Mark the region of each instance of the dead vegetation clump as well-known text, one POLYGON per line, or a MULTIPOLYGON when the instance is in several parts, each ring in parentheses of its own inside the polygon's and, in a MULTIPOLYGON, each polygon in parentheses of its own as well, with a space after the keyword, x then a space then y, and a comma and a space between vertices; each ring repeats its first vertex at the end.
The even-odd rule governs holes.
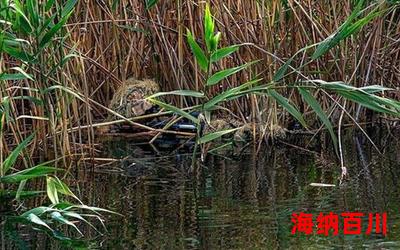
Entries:
MULTIPOLYGON (((122 86, 117 89, 110 103, 109 108, 121 115, 127 118, 131 118, 140 116, 145 114, 154 108, 154 105, 144 98, 148 96, 156 93, 160 91, 159 84, 152 80, 147 79, 143 80, 139 80, 131 78, 124 82, 122 86)), ((110 120, 116 119, 114 114, 110 114, 108 118, 110 120)))

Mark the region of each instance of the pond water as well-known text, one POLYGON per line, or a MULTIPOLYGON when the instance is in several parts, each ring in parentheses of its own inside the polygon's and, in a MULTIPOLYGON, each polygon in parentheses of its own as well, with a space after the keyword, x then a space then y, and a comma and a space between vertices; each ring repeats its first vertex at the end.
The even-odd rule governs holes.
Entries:
MULTIPOLYGON (((205 162, 191 168, 191 155, 178 152, 154 154, 128 141, 114 141, 105 145, 106 156, 111 157, 125 158, 123 164, 116 167, 100 166, 76 172, 75 177, 85 203, 114 210, 124 215, 107 217, 106 222, 108 233, 99 237, 93 229, 82 228, 92 240, 86 242, 88 248, 115 249, 318 249, 400 249, 400 150, 399 133, 373 131, 371 135, 383 154, 379 154, 363 136, 351 131, 346 135, 343 151, 349 177, 343 184, 339 186, 340 168, 334 154, 325 152, 323 143, 310 148, 320 153, 310 152, 290 146, 262 147, 258 155, 250 148, 240 156, 227 153, 223 156, 208 156, 205 162), (316 217, 319 213, 370 212, 387 212, 387 237, 377 234, 365 235, 369 216, 363 217, 362 235, 344 235, 341 229, 337 236, 292 234, 292 214, 297 212, 311 213, 316 217), (336 184, 336 187, 318 187, 309 184, 320 183, 336 184)), ((20 228, 21 241, 12 241, 5 230, 1 231, 2 249, 22 248, 35 249, 55 249, 64 247, 61 243, 25 228, 20 228)), ((304 139, 299 139, 292 144, 304 144, 304 139)))

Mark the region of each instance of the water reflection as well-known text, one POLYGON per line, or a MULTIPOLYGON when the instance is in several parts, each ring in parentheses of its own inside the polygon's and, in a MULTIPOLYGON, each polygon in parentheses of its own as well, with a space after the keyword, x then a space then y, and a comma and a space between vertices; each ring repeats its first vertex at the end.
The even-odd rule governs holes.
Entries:
MULTIPOLYGON (((76 172, 75 179, 85 203, 112 209, 121 213, 122 217, 115 216, 107 219, 108 234, 91 242, 89 246, 107 249, 130 249, 134 247, 141 249, 275 249, 284 248, 327 249, 346 248, 350 245, 355 248, 400 248, 399 214, 400 200, 399 182, 400 172, 400 144, 395 136, 384 137, 378 133, 373 138, 384 155, 379 155, 363 136, 349 133, 345 146, 345 158, 350 176, 344 186, 331 188, 311 187, 312 182, 337 184, 340 174, 338 165, 331 154, 326 152, 314 154, 291 147, 276 148, 264 147, 259 155, 245 153, 240 161, 231 161, 221 157, 209 156, 204 164, 198 163, 195 169, 190 168, 191 159, 189 155, 175 153, 169 157, 161 155, 155 158, 144 150, 125 141, 109 143, 109 155, 126 159, 121 167, 124 171, 120 172, 105 172, 98 169, 76 172), (381 235, 364 236, 366 235, 346 236, 340 234, 334 237, 291 235, 291 213, 300 211, 316 214, 323 212, 387 212, 389 216, 388 221, 388 235, 385 239, 381 235)), ((25 232, 28 246, 38 249, 54 249, 62 246, 58 242, 42 240, 47 236, 25 232)), ((16 243, 6 239, 2 230, 2 249, 18 248, 16 243)), ((96 233, 92 230, 85 228, 89 235, 95 237, 96 233)))

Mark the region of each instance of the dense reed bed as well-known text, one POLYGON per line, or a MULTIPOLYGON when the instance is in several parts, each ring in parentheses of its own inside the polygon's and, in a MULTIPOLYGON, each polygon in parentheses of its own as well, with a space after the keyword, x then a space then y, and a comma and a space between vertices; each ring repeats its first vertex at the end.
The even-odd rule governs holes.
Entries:
MULTIPOLYGON (((267 138, 274 138, 275 128, 286 128, 295 118, 304 129, 326 128, 331 136, 335 151, 341 160, 342 177, 346 176, 341 140, 341 125, 347 120, 361 128, 359 122, 372 121, 377 116, 366 109, 375 111, 388 120, 397 119, 400 113, 400 1, 281 1, 250 0, 246 1, 157 1, 117 0, 104 2, 70 0, 66 1, 0 0, 0 175, 0 203, 7 205, 26 197, 39 196, 44 198, 36 208, 15 212, 20 223, 33 225, 61 240, 70 239, 48 225, 46 221, 59 222, 55 227, 71 226, 79 236, 80 230, 70 220, 78 220, 91 226, 82 216, 88 216, 102 222, 97 213, 110 211, 84 205, 63 181, 69 172, 59 179, 55 174, 74 165, 84 166, 88 162, 116 160, 97 158, 96 127, 117 122, 106 120, 110 113, 121 121, 156 133, 156 138, 161 132, 181 132, 165 130, 184 117, 195 127, 196 133, 185 133, 196 138, 193 153, 193 166, 199 149, 203 161, 212 141, 243 128, 252 128, 254 142, 267 138), (162 92, 145 97, 147 107, 156 104, 169 114, 175 113, 161 130, 140 123, 143 117, 127 118, 108 107, 116 90, 130 77, 141 79, 150 78, 160 83, 162 92), (240 123, 236 127, 203 134, 203 127, 210 125, 212 120, 227 113, 240 123), (33 178, 46 183, 46 196, 40 191, 24 191, 26 183, 33 178)), ((232 140, 215 149, 234 144, 232 140)))
MULTIPOLYGON (((202 22, 205 3, 201 1, 161 1, 148 11, 143 1, 121 1, 117 3, 99 4, 93 1, 79 3, 75 12, 68 24, 68 29, 72 34, 71 43, 78 45, 78 50, 90 59, 84 60, 85 76, 78 72, 77 79, 80 83, 87 82, 92 97, 103 103, 107 103, 119 82, 114 78, 123 79, 132 76, 139 78, 154 78, 160 81, 164 91, 179 89, 201 89, 202 79, 186 41, 186 27, 196 34, 203 34, 202 22)), ((279 60, 270 56, 269 52, 286 61, 302 48, 320 42, 336 31, 351 13, 355 5, 354 1, 332 1, 323 3, 319 1, 251 1, 211 1, 212 10, 216 19, 217 29, 222 32, 221 46, 230 44, 253 43, 242 48, 239 53, 220 63, 220 68, 227 68, 258 59, 263 60, 251 69, 251 73, 243 72, 211 90, 216 92, 242 83, 257 75, 269 82, 282 64, 279 60)), ((354 86, 363 86, 376 84, 397 88, 400 81, 399 63, 400 59, 400 48, 398 40, 400 35, 399 7, 375 18, 357 34, 342 42, 326 55, 308 64, 312 50, 297 54, 291 65, 296 66, 307 64, 300 70, 308 77, 330 81, 343 81, 354 86)), ((264 113, 274 112, 274 104, 264 105, 269 102, 263 98, 254 100, 244 98, 232 104, 234 109, 243 113, 243 117, 249 116, 256 106, 261 109, 269 108, 264 113)), ((299 80, 299 74, 291 74, 283 80, 289 84, 299 80)), ((290 98, 301 106, 295 95, 290 98)), ((185 106, 182 99, 177 99, 178 104, 185 106)), ((377 5, 371 1, 371 6, 366 12, 377 5)), ((350 106, 348 111, 355 111, 350 106)))
MULTIPOLYGON (((153 78, 160 82, 163 91, 182 89, 201 90, 204 79, 186 41, 186 27, 194 34, 203 34, 204 1, 160 1, 148 10, 144 1, 123 0, 102 2, 92 1, 76 1, 76 6, 62 28, 51 39, 48 45, 41 47, 42 34, 21 32, 21 38, 32 44, 29 48, 37 60, 24 68, 35 79, 5 80, 1 87, 1 97, 27 96, 41 101, 41 105, 30 102, 25 98, 11 98, 7 104, 12 122, 6 124, 2 131, 2 154, 7 155, 10 146, 20 142, 32 131, 36 131, 32 152, 39 152, 43 161, 46 154, 54 158, 61 156, 80 156, 84 152, 94 153, 93 148, 85 145, 93 144, 95 133, 92 125, 102 121, 107 115, 107 107, 117 87, 128 77, 153 78), (12 143, 6 143, 6 139, 14 138, 12 143)), ((289 70, 278 84, 287 85, 294 84, 305 77, 330 81, 343 81, 354 86, 381 85, 398 90, 389 92, 391 97, 399 98, 400 66, 400 26, 399 5, 392 1, 383 2, 365 1, 360 16, 366 16, 373 8, 382 8, 381 12, 373 18, 358 32, 343 40, 326 54, 314 60, 310 59, 315 49, 301 50, 306 47, 322 41, 336 31, 351 14, 357 4, 353 1, 266 1, 262 0, 234 1, 209 1, 217 30, 222 31, 221 46, 244 43, 238 52, 216 64, 218 69, 229 68, 254 60, 262 60, 250 68, 208 89, 210 95, 225 90, 256 77, 261 78, 266 82, 271 82, 278 69, 294 55, 291 66, 300 71, 294 73, 289 70)), ((288 117, 272 98, 265 96, 249 95, 226 104, 245 122, 253 121, 266 124, 288 125, 288 117)), ((281 91, 310 121, 316 118, 294 89, 286 88, 281 91)), ((334 121, 338 120, 342 111, 331 100, 317 92, 315 96, 321 101, 324 111, 331 114, 330 118, 334 121)), ((358 105, 336 98, 351 115, 364 120, 364 109, 358 109, 358 105)), ((0 65, 2 72, 8 72, 11 67, 20 65, 20 61, 3 53, 0 65)), ((40 7, 37 12, 44 17, 59 16, 63 5, 57 2, 51 9, 40 7)), ((172 97, 168 100, 180 107, 185 107, 196 103, 192 98, 172 97)))

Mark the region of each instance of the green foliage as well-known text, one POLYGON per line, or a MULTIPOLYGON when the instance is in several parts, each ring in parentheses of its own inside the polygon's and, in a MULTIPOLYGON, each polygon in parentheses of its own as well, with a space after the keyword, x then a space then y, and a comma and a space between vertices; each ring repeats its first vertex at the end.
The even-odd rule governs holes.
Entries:
POLYGON ((377 17, 381 15, 384 11, 379 11, 379 6, 375 8, 364 17, 357 19, 364 12, 362 9, 365 0, 359 0, 355 8, 351 14, 335 33, 332 34, 318 45, 314 53, 311 58, 314 60, 318 58, 335 46, 339 44, 339 42, 356 33, 372 20, 377 17))
POLYGON ((26 198, 43 194, 43 191, 23 191, 27 180, 41 178, 46 178, 47 188, 47 196, 53 205, 47 206, 40 206, 29 210, 17 216, 11 216, 6 218, 6 223, 15 222, 30 225, 34 228, 43 231, 48 232, 56 238, 63 240, 70 239, 62 234, 60 229, 52 228, 58 224, 61 226, 65 225, 73 227, 78 234, 83 235, 76 225, 77 220, 94 227, 85 217, 96 218, 102 222, 99 212, 113 213, 109 210, 83 205, 82 203, 66 184, 57 177, 50 175, 57 171, 61 171, 61 169, 56 168, 45 165, 39 165, 32 167, 6 175, 5 174, 10 171, 16 163, 17 158, 33 138, 35 134, 32 134, 15 147, 15 148, 1 165, 2 174, 0 177, 0 186, 6 188, 6 190, 0 189, 0 198, 4 198, 10 195, 15 195, 17 199, 26 198), (71 204, 66 201, 61 202, 60 196, 71 197, 78 201, 80 205, 71 204), (7 190, 9 184, 20 184, 17 192, 7 190), (84 214, 79 211, 86 211, 84 214))
MULTIPOLYGON (((281 83, 287 74, 289 68, 293 69, 290 65, 298 54, 316 46, 316 49, 310 60, 317 59, 345 39, 354 34, 376 17, 382 14, 384 10, 380 10, 380 5, 363 15, 369 8, 363 9, 364 1, 362 0, 357 2, 356 8, 336 32, 322 42, 304 47, 298 51, 277 70, 273 77, 272 82, 260 85, 257 79, 226 90, 213 96, 207 96, 208 88, 215 85, 237 73, 248 68, 258 61, 250 62, 242 65, 214 72, 213 64, 238 51, 243 44, 233 45, 218 49, 218 42, 222 33, 215 33, 215 23, 209 5, 206 5, 204 15, 204 33, 203 38, 204 50, 196 41, 192 33, 187 29, 187 41, 197 62, 204 74, 203 95, 198 92, 183 91, 177 91, 162 93, 150 97, 151 101, 168 110, 172 111, 193 121, 197 124, 201 122, 189 114, 176 107, 154 99, 162 95, 171 94, 201 98, 198 110, 202 114, 202 118, 209 122, 212 112, 225 102, 253 93, 254 94, 268 96, 273 99, 286 111, 301 123, 303 127, 307 129, 307 125, 302 113, 298 109, 290 100, 277 92, 277 88, 295 88, 327 129, 331 135, 335 150, 338 153, 338 141, 330 119, 316 98, 312 95, 311 90, 319 88, 338 94, 349 100, 360 104, 373 110, 393 115, 399 115, 399 102, 375 94, 379 93, 390 89, 379 86, 369 86, 361 88, 356 88, 343 83, 335 82, 330 83, 319 80, 309 80, 305 83, 312 83, 312 86, 296 85, 286 85, 281 83)), ((224 135, 234 131, 234 129, 215 132, 202 136, 198 132, 197 144, 202 144, 210 142, 224 135)), ((294 72, 299 72, 299 69, 294 69, 294 72)))
POLYGON ((206 85, 209 86, 215 85, 224 79, 241 71, 248 67, 256 62, 256 61, 248 63, 247 63, 243 65, 232 68, 227 69, 217 72, 207 79, 206 85))
POLYGON ((333 129, 332 123, 330 122, 329 118, 326 114, 317 100, 307 89, 303 87, 299 87, 298 90, 301 95, 306 102, 315 112, 318 117, 328 130, 333 140, 335 150, 338 155, 338 143, 336 135, 333 129))
MULTIPOLYGON (((209 87, 217 84, 222 81, 239 72, 248 68, 258 61, 249 62, 240 66, 213 72, 213 64, 238 51, 242 44, 234 45, 222 48, 218 48, 219 41, 221 37, 221 32, 215 32, 215 22, 211 13, 210 6, 207 4, 205 8, 204 17, 204 33, 203 37, 206 48, 203 50, 200 45, 196 42, 195 38, 191 32, 187 29, 187 41, 200 68, 205 73, 205 81, 203 84, 203 94, 197 91, 181 90, 156 94, 147 98, 152 102, 162 107, 194 122, 197 126, 197 136, 196 145, 200 145, 217 139, 226 134, 231 133, 237 129, 224 130, 209 134, 202 137, 200 131, 202 126, 199 119, 194 117, 188 113, 179 108, 155 99, 157 97, 162 96, 167 94, 178 95, 200 98, 201 105, 198 106, 198 110, 208 123, 213 111, 218 108, 217 105, 228 100, 232 100, 253 92, 253 89, 258 82, 258 80, 251 81, 234 88, 229 89, 214 96, 207 96, 206 94, 209 87)), ((194 154, 197 153, 195 149, 194 154)))
POLYGON ((307 125, 302 115, 297 109, 297 108, 290 104, 289 100, 274 90, 273 89, 269 89, 268 92, 268 94, 272 97, 295 118, 302 124, 302 126, 306 128, 307 126, 307 125))
POLYGON ((179 108, 174 106, 160 101, 156 99, 153 99, 149 98, 148 100, 161 107, 165 109, 173 112, 192 121, 193 123, 198 124, 199 124, 199 120, 195 117, 179 108))
POLYGON ((150 9, 157 4, 158 0, 145 0, 146 5, 146 9, 150 9))
POLYGON ((211 58, 211 62, 216 62, 234 53, 239 50, 239 49, 241 45, 233 45, 231 46, 230 46, 218 49, 212 53, 211 58))
POLYGON ((192 34, 188 29, 187 32, 187 40, 196 59, 196 60, 200 67, 203 71, 207 71, 209 62, 205 54, 195 40, 194 36, 192 34))
POLYGON ((0 177, 1 179, 15 163, 15 160, 16 162, 18 156, 22 151, 30 142, 33 139, 34 135, 35 134, 32 134, 24 140, 18 145, 17 146, 5 160, 1 163, 0 170, 1 175, 0 177))
POLYGON ((234 129, 230 129, 222 130, 210 133, 207 134, 198 139, 198 143, 201 144, 207 143, 215 140, 227 134, 229 134, 241 128, 232 128, 234 129))
POLYGON ((321 80, 317 80, 313 82, 319 83, 321 87, 327 90, 332 91, 342 96, 347 99, 357 103, 365 107, 378 112, 387 114, 395 116, 400 116, 400 102, 395 100, 379 96, 374 94, 379 91, 384 91, 389 89, 385 87, 381 87, 376 85, 362 88, 358 88, 353 86, 348 85, 342 82, 326 82, 321 80))
POLYGON ((0 177, 0 183, 18 183, 22 181, 28 180, 40 177, 44 177, 56 171, 60 171, 62 169, 58 169, 53 167, 41 165, 39 165, 29 168, 7 175, 0 177))

